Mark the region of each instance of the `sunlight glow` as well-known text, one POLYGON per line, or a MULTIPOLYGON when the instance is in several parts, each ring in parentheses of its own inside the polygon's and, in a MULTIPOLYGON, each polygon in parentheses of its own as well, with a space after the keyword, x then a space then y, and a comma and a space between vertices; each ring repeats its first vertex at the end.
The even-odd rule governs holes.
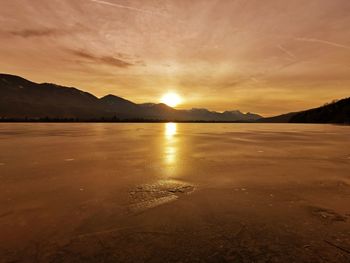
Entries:
POLYGON ((161 97, 161 102, 171 107, 175 107, 181 103, 182 101, 182 99, 178 94, 171 92, 170 93, 164 94, 162 98, 161 97))

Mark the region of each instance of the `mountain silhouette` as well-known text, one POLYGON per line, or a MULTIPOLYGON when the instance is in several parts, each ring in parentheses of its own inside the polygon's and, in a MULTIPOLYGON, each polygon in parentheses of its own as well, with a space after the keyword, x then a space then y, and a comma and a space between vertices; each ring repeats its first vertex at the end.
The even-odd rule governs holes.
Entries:
POLYGON ((343 123, 350 124, 350 98, 346 98, 338 101, 337 100, 320 107, 300 112, 292 116, 289 122, 294 123, 343 123))
POLYGON ((262 118, 260 115, 249 113, 245 114, 239 111, 226 111, 222 113, 204 109, 178 110, 161 103, 149 103, 137 104, 123 98, 110 94, 101 98, 98 98, 91 94, 72 87, 66 87, 48 83, 44 83, 40 84, 32 82, 21 77, 7 74, 0 74, 0 120, 63 120, 100 121, 107 120, 115 121, 119 120, 168 121, 247 121, 255 121, 262 118))
POLYGON ((336 100, 330 103, 328 103, 320 107, 303 111, 297 112, 293 112, 272 117, 264 118, 257 120, 257 122, 270 123, 329 123, 346 124, 350 124, 350 98, 344 98, 346 99, 336 100))
POLYGON ((286 123, 290 122, 291 118, 299 112, 290 112, 292 113, 288 113, 275 116, 271 117, 262 118, 258 120, 257 121, 257 122, 268 123, 286 123))

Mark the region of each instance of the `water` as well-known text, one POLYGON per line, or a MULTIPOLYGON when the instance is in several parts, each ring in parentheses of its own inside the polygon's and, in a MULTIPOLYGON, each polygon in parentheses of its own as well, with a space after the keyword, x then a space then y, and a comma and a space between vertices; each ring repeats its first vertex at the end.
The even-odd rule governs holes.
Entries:
POLYGON ((259 124, 90 124, 19 124, 0 124, 0 262, 18 261, 23 262, 172 262, 178 261, 237 262, 270 262, 274 260, 281 262, 348 262, 350 245, 350 127, 327 125, 259 124))

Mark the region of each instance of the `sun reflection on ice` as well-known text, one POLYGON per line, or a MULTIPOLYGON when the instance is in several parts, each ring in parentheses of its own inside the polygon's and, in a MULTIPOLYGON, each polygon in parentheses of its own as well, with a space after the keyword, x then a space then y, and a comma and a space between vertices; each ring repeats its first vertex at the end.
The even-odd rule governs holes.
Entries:
POLYGON ((166 138, 170 140, 171 139, 176 135, 177 129, 177 124, 175 123, 166 123, 165 126, 165 134, 166 138))
POLYGON ((175 135, 177 134, 177 124, 175 123, 166 123, 164 132, 165 134, 164 158, 165 163, 167 167, 167 171, 171 173, 174 171, 175 166, 176 162, 177 148, 177 144, 175 135))
POLYGON ((165 148, 165 160, 167 164, 174 164, 176 160, 176 148, 173 146, 169 146, 165 148))

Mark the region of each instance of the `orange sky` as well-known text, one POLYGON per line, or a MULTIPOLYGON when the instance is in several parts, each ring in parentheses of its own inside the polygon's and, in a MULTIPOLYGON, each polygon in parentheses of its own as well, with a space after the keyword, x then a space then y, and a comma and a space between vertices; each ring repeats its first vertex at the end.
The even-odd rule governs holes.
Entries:
POLYGON ((258 113, 267 116, 317 106, 334 99, 350 96, 350 0, 342 0, 173 0, 13 0, 0 2, 0 72, 20 75, 37 82, 51 82, 79 88, 90 92, 99 97, 110 93, 127 98, 135 102, 157 102, 166 91, 175 91, 185 98, 182 108, 203 107, 218 111, 239 109, 258 113))

